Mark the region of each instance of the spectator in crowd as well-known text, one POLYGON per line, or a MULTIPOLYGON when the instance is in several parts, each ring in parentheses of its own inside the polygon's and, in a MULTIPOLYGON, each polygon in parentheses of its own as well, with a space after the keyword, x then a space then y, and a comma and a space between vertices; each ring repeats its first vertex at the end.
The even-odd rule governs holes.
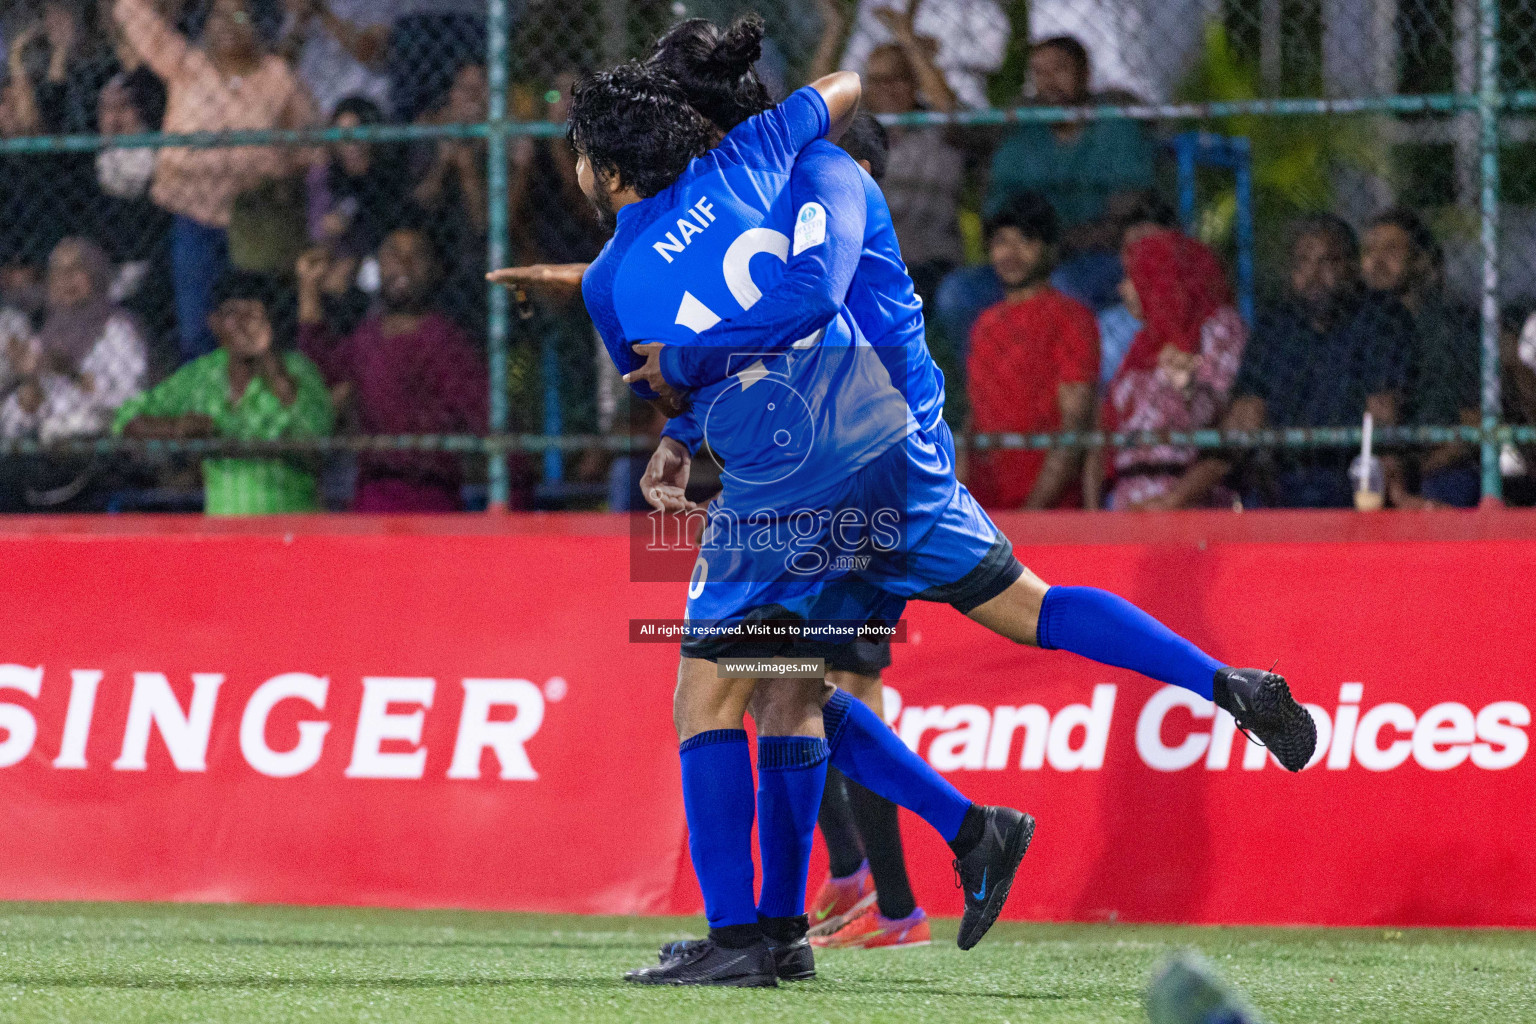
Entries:
MULTIPOLYGON (((1413 340, 1413 322, 1403 305, 1360 292, 1358 238, 1345 222, 1329 214, 1303 216, 1293 228, 1287 296, 1258 316, 1234 386, 1232 405, 1222 424, 1227 429, 1346 427, 1358 425, 1368 409, 1380 425, 1396 423, 1398 398, 1405 380, 1405 362, 1413 340)), ((1252 478, 1243 483, 1244 501, 1250 504, 1290 507, 1351 507, 1353 488, 1347 476, 1349 451, 1290 449, 1270 459, 1262 454, 1251 462, 1252 478)), ((1199 473, 1215 473, 1228 465, 1199 467, 1199 473)))
MULTIPOLYGON (((40 287, 42 265, 58 241, 70 233, 78 215, 77 196, 87 176, 88 158, 79 153, 53 153, 0 155, 0 223, 5 227, 0 258, 6 265, 30 266, 40 287)), ((49 5, 43 18, 23 28, 9 42, 4 88, 0 95, 0 137, 61 134, 69 130, 64 84, 52 81, 50 76, 66 74, 60 59, 74 44, 59 37, 75 30, 59 27, 76 23, 72 17, 56 17, 57 6, 49 5)))
MULTIPOLYGON (((403 227, 385 237, 378 254, 381 310, 344 338, 329 331, 319 291, 325 264, 321 253, 309 252, 298 262, 300 348, 321 366, 328 382, 349 392, 358 431, 364 434, 443 434, 484 433, 487 426, 488 378, 483 359, 461 329, 434 307, 441 269, 428 236, 420 230, 403 227)), ((364 512, 447 512, 463 510, 461 458, 454 454, 400 452, 360 458, 353 510, 364 512)))
MULTIPOLYGON (((213 0, 202 35, 195 45, 173 27, 150 0, 114 0, 114 14, 128 41, 167 87, 168 101, 163 130, 174 133, 308 127, 316 121, 312 101, 286 62, 264 51, 245 0, 213 0)), ((151 194, 156 203, 173 215, 171 250, 180 345, 183 359, 193 359, 211 351, 216 340, 209 330, 212 288, 229 263, 228 230, 236 198, 264 182, 290 176, 313 158, 308 150, 255 147, 175 148, 159 150, 151 194)))
MULTIPOLYGON (((388 232, 400 221, 402 199, 406 191, 406 170, 399 146, 345 141, 332 146, 327 159, 312 165, 307 178, 309 241, 355 256, 375 252, 388 232)), ((349 129, 383 123, 383 113, 372 100, 351 95, 338 103, 331 121, 332 127, 349 129)))
MULTIPOLYGON (((937 48, 931 59, 946 80, 958 103, 974 108, 988 106, 986 77, 1001 67, 1011 30, 1007 15, 997 0, 946 0, 942 3, 922 0, 860 0, 852 31, 843 54, 841 66, 844 70, 863 71, 876 47, 893 43, 900 45, 893 28, 897 22, 907 25, 917 37, 934 40, 937 48)), ((835 18, 841 31, 841 13, 830 0, 819 3, 824 22, 835 18)), ((926 95, 927 103, 938 104, 938 96, 926 95)), ((830 46, 824 33, 823 47, 830 46)))
MULTIPOLYGON (((47 315, 37 338, 10 336, 6 364, 14 374, 14 387, 0 405, 0 437, 47 442, 106 434, 117 408, 144 388, 147 365, 147 347, 135 318, 111 300, 109 292, 113 270, 103 249, 87 239, 65 238, 50 256, 47 275, 47 315)), ((6 459, 2 503, 11 509, 98 511, 105 509, 106 481, 91 459, 39 458, 6 459)))
MULTIPOLYGON (((1004 290, 991 265, 957 270, 944 279, 934 303, 934 319, 946 338, 959 339, 962 345, 981 310, 1003 299, 1004 290)), ((1175 227, 1176 219, 1169 205, 1152 194, 1129 194, 1112 199, 1110 224, 1120 249, 1146 234, 1175 227)), ((1141 325, 1126 309, 1117 292, 1116 300, 1096 311, 1101 337, 1100 385, 1106 389, 1141 325)), ((1074 290, 1071 274, 1064 274, 1059 266, 1052 274, 1051 284, 1060 292, 1088 305, 1074 290)), ((1112 264, 1117 269, 1121 264, 1117 256, 1112 264)))
MULTIPOLYGON (((1132 314, 1123 299, 1098 311, 1096 315, 1101 341, 1100 386, 1106 392, 1143 324, 1137 316, 1132 314)), ((1159 232, 1176 229, 1176 219, 1170 206, 1153 196, 1147 195, 1128 205, 1121 216, 1120 245, 1122 253, 1143 238, 1159 232)))
MULTIPOLYGON (((166 333, 174 315, 169 250, 171 215, 155 204, 149 195, 157 152, 149 147, 107 147, 96 152, 94 184, 86 203, 93 237, 99 240, 117 267, 112 294, 135 312, 156 336, 166 333)), ((145 66, 116 74, 103 89, 98 103, 99 132, 106 136, 141 134, 160 130, 166 102, 165 85, 145 66)))
POLYGON ((324 117, 331 118, 339 115, 342 101, 352 96, 368 100, 377 110, 390 110, 389 82, 384 65, 391 22, 401 4, 395 0, 284 0, 286 17, 277 52, 290 61, 324 117))
MULTIPOLYGON (((986 229, 992 265, 1008 292, 1004 300, 982 312, 974 326, 969 349, 971 415, 967 433, 1079 431, 1093 427, 1100 344, 1092 311, 1054 289, 1049 280, 1060 231, 1056 215, 1046 198, 1026 191, 1012 197, 987 220, 986 229)), ((1063 448, 1049 451, 987 451, 970 453, 967 484, 984 507, 1007 509, 1070 508, 1096 504, 1096 487, 1085 496, 1080 490, 1081 453, 1063 448)))
MULTIPOLYGON (((479 233, 485 230, 485 188, 483 147, 478 141, 470 139, 442 139, 432 145, 425 170, 414 190, 414 198, 424 209, 449 211, 461 215, 479 233)), ((443 104, 421 118, 421 123, 443 125, 480 123, 487 116, 489 94, 488 79, 484 65, 471 62, 463 65, 456 71, 443 104)))
MULTIPOLYGON (((1225 410, 1247 338, 1247 329, 1233 304, 1222 265, 1210 248, 1175 231, 1161 230, 1131 240, 1122 254, 1127 274, 1120 288, 1128 312, 1143 323, 1109 387, 1105 426, 1122 430, 1192 430, 1213 425, 1225 410)), ((1108 507, 1118 510, 1176 509, 1210 504, 1221 474, 1204 467, 1199 473, 1193 469, 1201 460, 1197 449, 1166 445, 1119 450, 1113 458, 1114 484, 1108 507)))
MULTIPOLYGON (((1117 236, 1133 212, 1150 200, 1156 147, 1143 123, 1119 118, 1085 121, 1023 124, 1000 143, 992 158, 985 210, 993 210, 1019 190, 1037 191, 1051 202, 1063 224, 1061 255, 1051 283, 1058 290, 1098 311, 1118 303, 1117 287, 1124 274, 1117 255, 1121 241, 1117 236)), ((1072 36, 1056 36, 1035 43, 1030 54, 1028 87, 1033 101, 1050 106, 1075 106, 1090 102, 1091 59, 1085 47, 1072 36)), ((1000 298, 1002 288, 989 266, 960 269, 943 279, 934 301, 935 317, 947 338, 965 339, 977 312, 1000 298)))
POLYGON ((74 237, 62 240, 50 256, 47 274, 47 313, 40 332, 31 344, 13 337, 12 367, 26 366, 19 374, 20 388, 8 397, 0 419, 8 436, 38 436, 41 440, 105 433, 118 407, 143 389, 147 367, 145 339, 134 317, 111 299, 112 267, 103 249, 93 241, 74 237))
MULTIPOLYGON (((221 347, 192 361, 151 390, 128 401, 115 416, 114 432, 129 438, 160 439, 217 438, 272 441, 328 436, 332 428, 332 407, 325 383, 314 363, 296 351, 281 351, 269 310, 271 285, 265 277, 233 270, 217 281, 210 297, 210 329, 221 347)), ((202 462, 206 512, 212 516, 308 512, 319 509, 315 475, 304 458, 211 457, 202 462)))
POLYGON ((46 291, 39 265, 24 256, 8 254, 7 258, 0 262, 0 337, 4 337, 7 323, 20 323, 22 333, 29 334, 40 320, 46 301, 46 291))
MULTIPOLYGON (((964 157, 948 140, 943 128, 893 126, 887 129, 889 147, 888 168, 882 186, 906 264, 920 295, 933 296, 940 279, 964 259, 958 219, 959 193, 963 183, 964 157)), ((909 113, 923 108, 950 114, 960 106, 943 73, 934 65, 935 40, 916 35, 912 11, 925 9, 916 3, 904 12, 896 7, 875 8, 872 17, 889 33, 892 41, 873 46, 861 71, 864 84, 863 104, 875 115, 909 113)), ((836 7, 831 4, 824 31, 833 36, 840 35, 842 27, 836 7)), ((833 69, 813 68, 812 79, 833 69)), ((820 52, 824 55, 833 48, 824 41, 820 52)))
MULTIPOLYGON (((98 213, 98 226, 108 244, 138 249, 138 243, 115 237, 126 232, 131 226, 145 222, 169 222, 169 217, 152 205, 149 195, 154 174, 156 150, 152 148, 107 146, 98 151, 95 159, 98 196, 94 205, 110 208, 98 213)), ((120 72, 106 83, 99 98, 97 131, 104 136, 133 135, 159 131, 163 121, 167 95, 163 83, 145 66, 130 71, 120 72)))
MULTIPOLYGON (((1097 310, 1113 304, 1122 272, 1118 258, 1118 232, 1127 211, 1145 198, 1152 186, 1155 146, 1143 123, 1124 119, 1105 119, 1082 122, 1033 123, 1020 126, 1000 144, 992 159, 985 210, 995 210, 1012 195, 1026 190, 1046 195, 1063 223, 1061 262, 1052 280, 1057 289, 1097 310)), ((1074 38, 1063 36, 1036 42, 1030 57, 1030 82, 1036 102, 1054 106, 1074 106, 1089 102, 1090 65, 1087 50, 1074 38)), ((997 287, 985 269, 959 271, 946 281, 937 301, 940 313, 951 331, 963 326, 964 317, 997 287)))
MULTIPOLYGON (((314 98, 323 117, 333 116, 342 99, 357 95, 371 100, 392 120, 409 120, 418 112, 423 98, 439 94, 449 74, 468 52, 483 53, 486 0, 266 0, 282 7, 276 52, 289 61, 314 98)), ((519 40, 538 39, 527 20, 539 10, 549 7, 557 18, 569 19, 569 11, 555 4, 517 4, 513 9, 519 40)))
MULTIPOLYGON (((1400 420, 1411 425, 1435 426, 1478 425, 1480 421, 1479 326, 1475 312, 1448 302, 1443 290, 1443 250, 1423 220, 1412 210, 1395 206, 1371 220, 1362 243, 1361 272, 1364 285, 1386 302, 1399 301, 1412 316, 1415 328, 1408 363, 1400 420)), ((1480 473, 1477 449, 1467 444, 1451 443, 1415 452, 1406 460, 1388 459, 1388 496, 1397 507, 1417 507, 1426 502, 1464 507, 1476 506, 1480 495, 1480 473)))
POLYGON ((64 133, 90 132, 97 121, 97 98, 103 85, 117 70, 115 61, 103 38, 91 30, 86 17, 91 5, 85 0, 47 0, 42 6, 40 27, 42 40, 47 47, 47 65, 38 87, 42 106, 53 111, 45 120, 64 133))
MULTIPOLYGON (((1101 239, 1111 196, 1149 191, 1153 183, 1154 142, 1142 122, 1118 117, 1075 122, 1033 123, 1022 125, 1003 141, 994 155, 986 205, 992 209, 1020 190, 1034 190, 1046 195, 1062 220, 1064 241, 1074 252, 1092 249, 1101 239)), ((1049 106, 1079 106, 1090 102, 1091 57, 1081 42, 1068 35, 1035 42, 1029 60, 1029 80, 1035 102, 1049 106)))
MULTIPOLYGON (((444 281, 445 307, 461 312, 461 322, 483 322, 487 219, 486 150, 482 140, 443 138, 418 151, 411 198, 433 227, 433 241, 448 261, 444 281)), ((484 65, 470 62, 457 69, 442 107, 422 117, 423 124, 476 124, 487 117, 488 82, 484 65)))

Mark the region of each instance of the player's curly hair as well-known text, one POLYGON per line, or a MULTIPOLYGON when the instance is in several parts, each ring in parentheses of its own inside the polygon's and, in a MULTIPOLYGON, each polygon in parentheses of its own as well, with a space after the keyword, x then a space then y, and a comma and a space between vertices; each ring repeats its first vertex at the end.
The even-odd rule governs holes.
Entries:
POLYGON ((676 24, 657 41, 645 65, 679 84, 692 106, 723 132, 774 105, 767 88, 753 67, 761 55, 765 29, 763 19, 755 13, 741 16, 725 31, 706 19, 694 18, 676 24))
POLYGON ((615 179, 620 187, 632 188, 642 199, 651 197, 671 186, 692 160, 709 150, 714 133, 706 119, 689 104, 678 84, 632 60, 583 79, 573 89, 566 139, 601 175, 615 179))

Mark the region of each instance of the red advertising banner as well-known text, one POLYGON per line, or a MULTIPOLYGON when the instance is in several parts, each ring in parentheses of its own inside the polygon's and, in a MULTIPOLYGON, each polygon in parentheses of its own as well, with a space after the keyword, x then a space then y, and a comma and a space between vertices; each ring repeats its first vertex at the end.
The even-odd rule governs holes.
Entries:
MULTIPOLYGON (((234 900, 596 912, 690 912, 700 903, 688 863, 670 707, 676 648, 629 641, 630 620, 680 616, 684 584, 629 583, 629 532, 622 518, 593 515, 236 521, 168 518, 15 521, 0 536, 0 836, 0 898, 234 900)), ((1536 773, 1530 751, 1536 672, 1536 518, 1527 513, 1411 515, 1326 514, 1043 515, 1003 519, 1021 558, 1047 581, 1108 587, 1137 602, 1227 662, 1267 666, 1276 659, 1320 725, 1320 759, 1300 776, 1284 772, 1207 703, 1119 670, 997 639, 947 607, 913 604, 890 671, 888 715, 902 737, 974 799, 1028 808, 1041 824, 1005 914, 1030 919, 1359 924, 1536 925, 1536 773)), ((917 897, 934 914, 958 913, 946 848, 919 820, 904 820, 917 897)))

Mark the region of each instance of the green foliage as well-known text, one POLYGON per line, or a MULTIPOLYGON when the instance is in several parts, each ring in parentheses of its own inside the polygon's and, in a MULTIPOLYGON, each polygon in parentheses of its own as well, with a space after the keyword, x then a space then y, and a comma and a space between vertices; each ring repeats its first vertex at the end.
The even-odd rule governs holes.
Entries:
POLYGON ((1008 18, 1011 30, 1002 65, 988 80, 988 99, 993 107, 1007 108, 1019 105, 1027 76, 1030 45, 1029 0, 1000 0, 1000 4, 1008 18))
MULTIPOLYGON (((1191 126, 1225 135, 1248 137, 1251 148, 1260 273, 1283 259, 1284 224, 1300 213, 1330 209, 1334 203, 1332 173, 1344 164, 1376 173, 1385 173, 1385 156, 1367 122, 1359 118, 1316 116, 1268 116, 1247 114, 1209 119, 1191 126)), ((1257 63, 1240 55, 1219 19, 1207 23, 1204 50, 1178 93, 1183 102, 1237 102, 1261 99, 1264 95, 1257 63)), ((1201 233, 1210 243, 1228 243, 1236 206, 1230 175, 1220 174, 1201 180, 1203 203, 1201 233)), ((1312 81, 1303 92, 1316 98, 1322 95, 1321 81, 1312 81)))

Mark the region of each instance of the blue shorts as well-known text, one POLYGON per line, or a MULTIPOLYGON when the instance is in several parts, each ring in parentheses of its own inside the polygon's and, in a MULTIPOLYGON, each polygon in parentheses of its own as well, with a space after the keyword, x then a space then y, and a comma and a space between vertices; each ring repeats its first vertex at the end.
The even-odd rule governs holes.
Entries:
MULTIPOLYGON (((915 432, 854 474, 815 507, 763 515, 713 506, 690 584, 685 618, 693 635, 683 643, 683 656, 715 660, 722 656, 768 656, 791 653, 780 640, 757 644, 732 627, 789 620, 844 625, 827 643, 850 643, 849 624, 895 622, 909 599, 945 602, 966 613, 1005 590, 1023 573, 1008 541, 954 475, 953 439, 943 423, 933 433, 915 432)), ((815 656, 818 645, 794 645, 796 655, 815 656)))

